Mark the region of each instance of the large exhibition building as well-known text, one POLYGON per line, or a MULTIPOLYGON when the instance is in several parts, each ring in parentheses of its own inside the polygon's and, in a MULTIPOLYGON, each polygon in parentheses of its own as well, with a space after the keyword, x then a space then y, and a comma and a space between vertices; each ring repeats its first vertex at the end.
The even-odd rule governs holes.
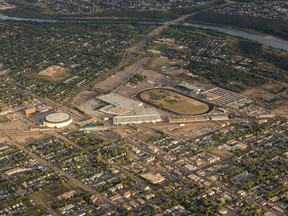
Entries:
POLYGON ((60 113, 53 113, 46 116, 44 122, 45 126, 52 128, 61 128, 70 125, 72 123, 72 119, 70 115, 66 113, 62 113, 58 112, 60 113))
POLYGON ((108 105, 104 107, 99 110, 107 114, 109 114, 116 115, 113 118, 113 125, 129 124, 152 123, 160 122, 161 120, 160 114, 153 108, 145 108, 142 102, 137 101, 129 98, 124 97, 118 94, 112 93, 98 97, 97 99, 107 104, 108 105))

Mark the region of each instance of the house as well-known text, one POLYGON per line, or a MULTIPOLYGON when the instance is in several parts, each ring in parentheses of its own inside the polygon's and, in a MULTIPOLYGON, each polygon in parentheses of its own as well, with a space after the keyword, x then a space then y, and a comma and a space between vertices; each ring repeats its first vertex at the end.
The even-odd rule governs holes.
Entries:
POLYGON ((131 210, 133 208, 127 203, 126 203, 122 205, 122 209, 123 208, 127 211, 131 210))
POLYGON ((117 190, 123 189, 124 187, 122 183, 118 183, 120 184, 116 184, 115 187, 117 190))
POLYGON ((218 212, 218 213, 223 215, 227 214, 228 210, 225 208, 221 208, 218 212))
POLYGON ((128 191, 124 193, 123 196, 124 198, 128 198, 131 197, 131 193, 132 192, 128 191))

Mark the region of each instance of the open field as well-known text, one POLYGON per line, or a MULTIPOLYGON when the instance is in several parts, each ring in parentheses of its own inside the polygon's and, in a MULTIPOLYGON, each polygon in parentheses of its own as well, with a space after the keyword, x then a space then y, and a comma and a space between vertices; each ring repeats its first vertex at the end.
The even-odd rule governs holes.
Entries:
POLYGON ((165 76, 161 74, 151 70, 143 70, 145 71, 141 71, 141 73, 138 72, 138 74, 140 74, 144 76, 146 76, 146 79, 142 82, 135 86, 124 85, 115 92, 126 97, 130 97, 137 94, 137 92, 142 91, 140 90, 146 89, 151 87, 158 81, 165 76))
POLYGON ((54 203, 52 202, 57 202, 57 201, 56 197, 61 194, 68 191, 73 190, 80 191, 80 189, 76 186, 71 183, 72 182, 67 182, 62 185, 56 185, 52 188, 50 190, 34 194, 31 197, 34 202, 40 206, 47 209, 49 212, 50 213, 54 215, 60 215, 53 209, 49 207, 54 203))
POLYGON ((273 95, 272 91, 275 90, 280 89, 282 86, 278 84, 274 83, 266 83, 266 84, 249 89, 242 92, 242 95, 252 98, 259 98, 264 99, 262 100, 268 99, 273 95))
POLYGON ((153 89, 145 90, 139 93, 139 97, 145 102, 153 106, 167 110, 176 114, 185 115, 198 115, 206 113, 210 111, 211 111, 208 105, 204 103, 187 96, 179 92, 168 89, 160 88, 157 88, 153 89))
POLYGON ((151 70, 153 70, 166 74, 170 76, 176 76, 184 72, 186 71, 178 68, 182 68, 184 66, 185 62, 181 60, 173 60, 166 58, 168 57, 162 57, 162 56, 155 59, 148 65, 151 70))

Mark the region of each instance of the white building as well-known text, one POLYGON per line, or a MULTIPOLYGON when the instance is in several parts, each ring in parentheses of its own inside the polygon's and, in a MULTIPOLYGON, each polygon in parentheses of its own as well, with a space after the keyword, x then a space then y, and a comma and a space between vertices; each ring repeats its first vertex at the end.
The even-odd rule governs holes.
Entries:
POLYGON ((71 124, 73 120, 72 119, 70 115, 66 113, 53 113, 46 116, 44 122, 45 126, 52 128, 60 128, 65 127, 71 124))
POLYGON ((127 98, 115 93, 110 93, 96 98, 110 105, 104 107, 99 111, 109 114, 118 115, 122 115, 126 114, 131 111, 133 107, 138 107, 143 106, 143 103, 129 98, 127 98))
POLYGON ((152 123, 161 122, 161 118, 159 113, 153 108, 146 108, 144 107, 142 102, 128 98, 122 96, 114 93, 109 94, 98 97, 97 98, 102 101, 108 104, 110 104, 106 106, 99 110, 105 113, 115 115, 113 119, 113 124, 116 125, 131 124, 152 123))

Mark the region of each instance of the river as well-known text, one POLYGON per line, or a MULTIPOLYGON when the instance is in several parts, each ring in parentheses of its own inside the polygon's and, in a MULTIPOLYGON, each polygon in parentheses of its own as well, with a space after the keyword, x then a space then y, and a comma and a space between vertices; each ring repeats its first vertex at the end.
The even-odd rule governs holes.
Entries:
POLYGON ((224 33, 230 35, 244 38, 256 41, 260 43, 268 45, 272 47, 277 48, 284 50, 288 52, 288 41, 269 35, 262 35, 254 34, 246 32, 229 27, 216 26, 212 25, 202 24, 183 23, 184 26, 191 26, 191 27, 207 29, 213 30, 224 33))
POLYGON ((56 23, 57 21, 58 20, 50 19, 45 19, 29 18, 24 18, 12 17, 4 15, 0 13, 0 20, 5 20, 20 21, 27 21, 36 22, 45 23, 43 22, 52 23, 56 23))
MULTIPOLYGON (((288 41, 269 35, 262 35, 249 33, 229 27, 216 26, 212 25, 202 24, 183 23, 184 26, 189 26, 198 28, 209 29, 224 33, 230 35, 244 38, 256 41, 260 43, 268 45, 272 47, 277 48, 284 50, 288 52, 288 41)), ((6 20, 21 21, 40 22, 45 23, 43 22, 51 23, 62 22, 66 20, 47 19, 28 18, 24 18, 12 17, 4 15, 0 13, 0 20, 6 20)), ((93 20, 79 20, 77 21, 73 20, 72 22, 93 22, 93 20)), ((136 23, 144 23, 146 22, 136 21, 136 23)), ((72 21, 67 19, 66 22, 70 22, 72 21)))

